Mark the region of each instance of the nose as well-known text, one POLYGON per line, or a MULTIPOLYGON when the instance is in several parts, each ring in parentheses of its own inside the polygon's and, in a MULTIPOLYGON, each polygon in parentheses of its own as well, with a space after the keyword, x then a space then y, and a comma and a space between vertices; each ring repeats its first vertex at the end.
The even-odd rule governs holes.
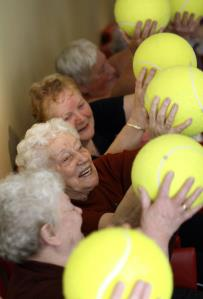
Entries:
POLYGON ((85 118, 78 110, 75 114, 75 124, 77 125, 84 121, 85 118))
POLYGON ((82 209, 80 208, 75 206, 75 211, 81 215, 82 213, 82 209))
POLYGON ((85 163, 89 160, 89 158, 87 154, 85 148, 82 152, 78 151, 77 150, 76 154, 78 161, 78 163, 79 165, 85 163))

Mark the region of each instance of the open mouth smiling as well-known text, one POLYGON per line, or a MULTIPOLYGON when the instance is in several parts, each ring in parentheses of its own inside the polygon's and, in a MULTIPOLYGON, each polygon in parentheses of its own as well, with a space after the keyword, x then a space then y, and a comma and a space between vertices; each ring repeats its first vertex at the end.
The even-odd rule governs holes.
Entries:
POLYGON ((86 177, 92 174, 92 168, 93 167, 89 166, 83 170, 79 173, 79 177, 81 178, 82 177, 86 177))

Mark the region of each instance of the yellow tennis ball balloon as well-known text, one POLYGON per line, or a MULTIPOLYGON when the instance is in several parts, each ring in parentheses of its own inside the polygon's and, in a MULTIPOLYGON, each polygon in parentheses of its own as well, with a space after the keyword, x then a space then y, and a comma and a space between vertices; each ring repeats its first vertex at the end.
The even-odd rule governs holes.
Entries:
POLYGON ((126 287, 122 299, 127 299, 134 284, 138 280, 142 280, 148 282, 152 285, 152 293, 149 299, 155 299, 160 298, 167 299, 171 298, 172 288, 173 286, 171 268, 165 255, 156 243, 139 231, 120 228, 108 228, 94 233, 82 240, 73 252, 69 259, 65 268, 63 279, 64 294, 67 299, 110 299, 114 287, 117 282, 122 281, 126 287))
POLYGON ((192 124, 182 132, 187 135, 193 136, 203 132, 203 72, 196 68, 192 67, 175 67, 166 69, 156 74, 150 83, 147 89, 145 96, 145 107, 149 112, 151 105, 154 96, 159 96, 161 100, 160 105, 167 96, 172 100, 169 110, 173 103, 178 103, 179 108, 174 120, 173 127, 181 123, 190 118, 192 118, 192 124))
POLYGON ((143 25, 148 19, 158 22, 157 30, 164 27, 168 24, 171 15, 169 1, 167 0, 116 0, 114 10, 115 17, 116 21, 121 29, 128 33, 128 35, 132 36, 134 32, 136 23, 139 21, 143 21, 143 25))
MULTIPOLYGON (((165 176, 169 171, 173 171, 175 175, 172 182, 169 195, 172 196, 180 189, 182 185, 189 177, 195 177, 195 182, 192 187, 190 194, 198 187, 203 186, 203 149, 201 145, 191 138, 183 135, 175 134, 168 134, 155 138, 148 143, 140 150, 133 163, 131 174, 133 189, 137 192, 139 186, 143 186, 148 191, 149 195, 152 200, 156 198, 159 188, 165 176)), ((193 207, 203 203, 203 195, 202 193, 193 204, 193 207)))
POLYGON ((171 15, 173 19, 175 15, 178 12, 182 14, 185 12, 189 12, 191 14, 195 14, 195 17, 203 16, 203 0, 170 0, 171 10, 171 15))
POLYGON ((149 37, 140 44, 134 55, 133 62, 133 69, 136 78, 144 66, 148 69, 154 68, 160 70, 170 67, 177 66, 192 66, 197 67, 197 61, 195 53, 193 49, 189 43, 183 38, 175 34, 169 33, 159 33, 149 37))

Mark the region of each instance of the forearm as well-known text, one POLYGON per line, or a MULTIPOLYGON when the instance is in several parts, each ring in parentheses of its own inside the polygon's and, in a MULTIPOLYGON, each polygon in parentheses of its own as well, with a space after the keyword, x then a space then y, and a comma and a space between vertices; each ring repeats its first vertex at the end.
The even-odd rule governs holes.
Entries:
MULTIPOLYGON (((119 133, 114 140, 110 146, 107 150, 106 153, 116 153, 121 152, 124 150, 130 150, 135 149, 139 147, 141 143, 144 131, 145 130, 139 129, 139 125, 138 123, 138 128, 130 126, 127 124, 126 124, 119 133)), ((131 124, 130 122, 129 120, 129 124, 131 124)))
POLYGON ((168 237, 162 235, 157 229, 153 230, 153 227, 149 227, 142 225, 141 224, 141 229, 145 234, 156 242, 165 253, 168 257, 168 250, 169 242, 169 238, 166 238, 168 237))
POLYGON ((112 217, 112 221, 113 225, 121 225, 125 223, 129 224, 133 227, 137 227, 140 225, 141 213, 141 205, 140 201, 135 195, 131 186, 126 193, 122 200, 118 206, 112 217))

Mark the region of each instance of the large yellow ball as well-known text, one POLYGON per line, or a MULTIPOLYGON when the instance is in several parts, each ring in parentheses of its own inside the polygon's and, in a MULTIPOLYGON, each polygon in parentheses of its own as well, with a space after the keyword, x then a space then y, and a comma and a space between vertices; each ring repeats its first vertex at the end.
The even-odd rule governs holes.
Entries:
POLYGON ((203 0, 168 0, 170 1, 171 9, 171 15, 173 19, 175 15, 178 12, 183 13, 186 11, 190 13, 191 14, 195 14, 195 17, 203 16, 203 0))
POLYGON ((170 9, 170 5, 168 0, 116 0, 114 10, 115 17, 116 21, 121 29, 128 33, 128 35, 132 36, 134 32, 136 23, 139 21, 145 23, 147 19, 156 20, 158 23, 157 29, 160 29, 162 27, 166 27, 170 19, 171 14, 170 9))
POLYGON ((148 87, 145 96, 145 107, 149 112, 151 105, 154 96, 158 96, 161 98, 160 105, 166 97, 171 98, 171 104, 169 110, 173 103, 177 103, 179 106, 179 108, 175 118, 173 126, 175 126, 181 123, 190 118, 193 120, 191 125, 182 132, 185 134, 191 136, 193 136, 203 132, 203 72, 196 68, 190 67, 175 67, 167 69, 160 72, 153 78, 148 87))
MULTIPOLYGON (((191 193, 198 187, 203 186, 203 149, 201 145, 191 138, 183 135, 175 134, 170 134, 158 137, 152 140, 148 143, 140 150, 133 163, 131 174, 133 189, 137 192, 139 186, 145 187, 153 201, 156 198, 158 190, 166 174, 170 171, 174 171, 175 175, 172 182, 169 195, 174 196, 188 177, 195 177, 195 182, 191 189, 191 193)), ((203 195, 202 193, 193 204, 193 207, 203 203, 203 195)))
POLYGON ((142 280, 148 282, 152 285, 152 294, 149 299, 163 298, 167 299, 171 298, 172 289, 173 285, 171 269, 168 261, 165 255, 156 243, 142 233, 138 231, 120 228, 109 228, 94 233, 80 242, 70 257, 65 268, 63 279, 64 294, 67 299, 109 299, 115 285, 118 281, 123 281, 126 287, 122 299, 127 299, 134 284, 138 280, 142 280))
POLYGON ((148 69, 154 68, 160 70, 170 67, 177 66, 192 66, 197 67, 197 61, 195 53, 193 49, 189 43, 184 39, 176 34, 168 33, 159 33, 149 37, 140 44, 134 55, 133 62, 133 68, 135 76, 137 77, 143 67, 145 67, 148 69))

